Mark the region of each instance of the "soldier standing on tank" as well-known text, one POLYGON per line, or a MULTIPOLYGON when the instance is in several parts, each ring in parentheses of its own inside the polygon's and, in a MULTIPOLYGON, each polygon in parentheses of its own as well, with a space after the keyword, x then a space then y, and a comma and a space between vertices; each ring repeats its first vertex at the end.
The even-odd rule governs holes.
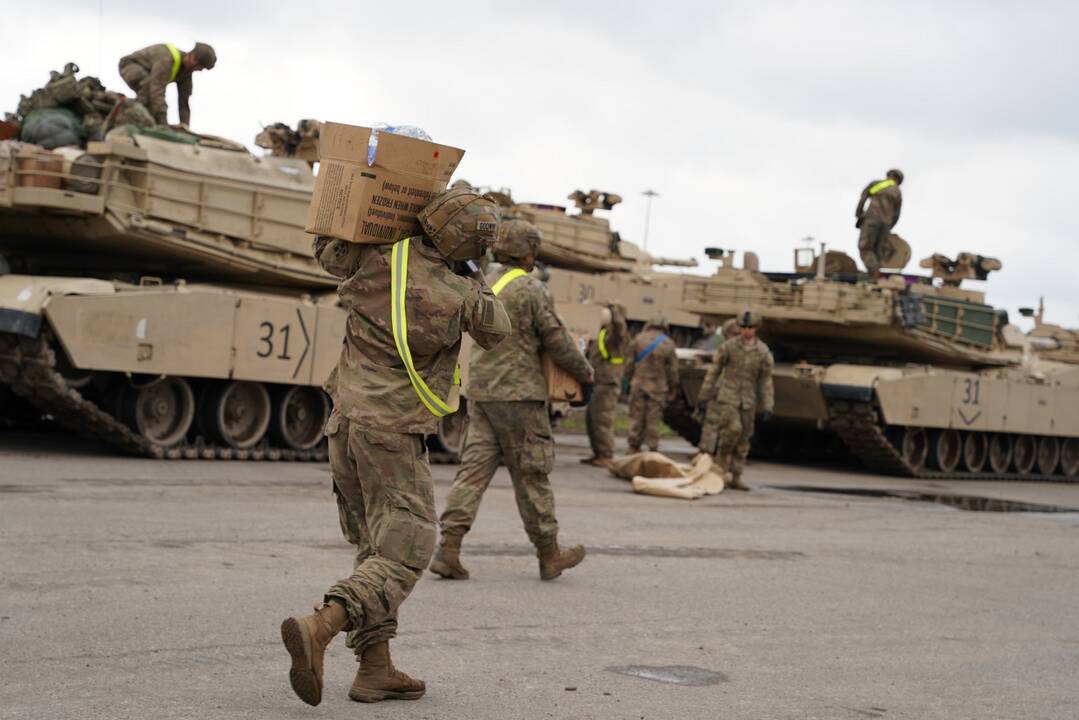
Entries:
POLYGON ((749 489, 741 480, 754 429, 755 414, 760 414, 764 422, 770 419, 774 408, 773 371, 774 361, 768 348, 756 335, 760 320, 757 314, 745 309, 736 317, 741 337, 726 341, 716 351, 699 394, 698 407, 705 408, 700 449, 714 456, 721 471, 729 474, 729 487, 741 490, 749 489))
POLYGON ((628 440, 630 453, 640 452, 643 443, 654 451, 658 451, 659 441, 659 426, 665 406, 678 395, 678 370, 674 341, 666 334, 668 327, 665 317, 657 316, 650 320, 643 331, 634 338, 629 347, 625 372, 630 388, 629 411, 631 424, 628 440))
POLYGON ((540 230, 526 220, 506 220, 494 249, 495 258, 505 266, 487 276, 494 292, 503 303, 513 328, 513 335, 493 350, 472 351, 467 390, 469 419, 460 466, 440 518, 441 540, 430 568, 432 572, 448 579, 468 579, 469 573, 460 562, 461 540, 474 524, 484 493, 501 462, 508 467, 524 529, 537 551, 541 579, 550 581, 581 562, 586 552, 580 544, 564 550, 559 547, 553 492, 548 476, 553 467, 554 447, 548 411, 549 392, 541 364, 541 353, 547 353, 555 363, 579 380, 588 399, 594 372, 555 312, 553 297, 543 282, 531 275, 541 238, 540 230))
POLYGON ((879 276, 883 256, 888 254, 888 237, 899 219, 902 202, 902 195, 899 187, 903 181, 903 173, 897 169, 890 169, 886 175, 886 179, 869 183, 861 194, 856 210, 856 227, 860 229, 858 248, 867 272, 879 276))
POLYGON ((193 90, 192 76, 194 72, 212 69, 216 63, 216 54, 212 46, 199 42, 191 51, 183 52, 170 43, 152 45, 123 57, 119 63, 119 73, 124 81, 136 94, 136 99, 148 109, 156 122, 162 125, 168 124, 167 116, 166 85, 176 83, 179 106, 179 123, 186 127, 190 122, 190 111, 189 100, 193 90))
POLYGON ((607 468, 614 455, 615 443, 613 428, 628 342, 628 331, 624 306, 617 302, 613 302, 604 310, 605 320, 596 339, 590 343, 588 359, 595 372, 595 387, 586 411, 586 421, 589 440, 593 455, 589 458, 581 459, 583 463, 607 468))
POLYGON ((396 634, 398 609, 418 581, 434 550, 436 519, 432 480, 423 436, 435 432, 440 417, 453 411, 457 361, 463 331, 482 347, 491 348, 512 331, 503 307, 482 281, 456 275, 453 264, 480 257, 498 234, 498 207, 472 190, 449 190, 435 198, 418 216, 425 234, 390 245, 355 244, 323 237, 315 239, 314 254, 325 271, 343 279, 337 292, 349 316, 340 360, 327 386, 335 405, 327 426, 330 466, 342 530, 357 552, 352 573, 329 588, 313 614, 288 618, 281 624, 282 639, 293 660, 289 678, 294 691, 307 704, 318 705, 322 698, 324 652, 333 637, 344 629, 360 664, 348 697, 361 702, 420 698, 426 685, 393 667, 388 642, 396 634))

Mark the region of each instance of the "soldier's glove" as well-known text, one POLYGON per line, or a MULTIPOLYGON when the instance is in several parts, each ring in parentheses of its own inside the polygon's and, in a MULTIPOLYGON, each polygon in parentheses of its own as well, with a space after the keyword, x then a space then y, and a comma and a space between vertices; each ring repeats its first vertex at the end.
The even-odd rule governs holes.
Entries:
POLYGON ((764 410, 760 415, 760 420, 762 423, 766 423, 770 421, 773 417, 773 411, 769 410, 764 410))
POLYGON ((581 383, 581 398, 578 400, 570 402, 571 407, 583 407, 588 405, 592 397, 594 385, 593 383, 581 383))

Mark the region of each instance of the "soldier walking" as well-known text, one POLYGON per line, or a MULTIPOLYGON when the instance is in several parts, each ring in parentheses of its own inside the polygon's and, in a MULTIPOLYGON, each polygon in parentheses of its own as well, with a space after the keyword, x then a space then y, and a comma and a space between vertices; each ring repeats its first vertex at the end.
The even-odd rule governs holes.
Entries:
POLYGON ((433 487, 423 436, 435 432, 439 417, 453 412, 456 370, 462 332, 468 332, 479 346, 491 348, 512 331, 502 305, 482 282, 454 274, 453 263, 480 257, 498 233, 498 208, 472 190, 450 190, 436 197, 418 216, 425 234, 390 245, 362 245, 322 237, 315 239, 315 256, 326 271, 342 279, 338 293, 349 314, 341 358, 327 386, 335 405, 327 426, 330 465, 342 531, 357 552, 352 573, 329 588, 313 614, 288 618, 281 624, 282 639, 293 660, 289 676, 293 690, 306 704, 319 705, 322 696, 324 651, 334 636, 343 629, 360 665, 348 697, 359 702, 420 698, 426 684, 394 668, 387 642, 396 635, 398 609, 418 581, 434 550, 436 521, 433 487))
POLYGON ((461 540, 474 524, 483 495, 500 463, 507 465, 526 533, 538 552, 540 579, 550 580, 583 561, 585 549, 580 545, 560 550, 553 492, 548 476, 553 467, 554 449, 547 404, 549 393, 539 356, 544 352, 582 383, 587 398, 594 372, 555 312, 553 299, 545 284, 530 275, 541 239, 540 231, 525 220, 506 221, 494 248, 495 258, 505 266, 488 277, 493 290, 504 305, 515 332, 495 349, 472 352, 467 390, 469 419, 460 466, 440 518, 441 542, 429 569, 444 578, 467 579, 469 574, 460 561, 461 540))
POLYGON ((870 182, 862 192, 856 210, 856 227, 860 229, 858 248, 867 272, 879 276, 883 256, 888 254, 887 248, 889 235, 899 219, 902 202, 902 195, 899 187, 903 181, 903 173, 897 169, 890 169, 886 175, 886 179, 870 182))
POLYGON ((643 331, 636 336, 630 344, 625 372, 630 388, 629 410, 631 425, 628 440, 630 453, 640 452, 642 444, 657 452, 659 444, 659 426, 665 406, 675 398, 678 390, 678 372, 674 341, 666 334, 668 327, 665 317, 657 316, 650 320, 643 331))
POLYGON ((168 125, 167 115, 166 86, 171 83, 176 83, 179 106, 179 123, 186 127, 190 122, 190 111, 189 100, 193 90, 192 76, 194 72, 212 69, 216 63, 216 54, 212 46, 197 42, 191 51, 183 52, 171 43, 163 43, 149 46, 123 57, 119 63, 119 73, 124 81, 136 94, 136 99, 147 108, 157 124, 168 125))
POLYGON ((589 344, 589 361, 595 372, 595 387, 586 411, 586 422, 592 457, 580 460, 583 463, 606 468, 614 455, 615 443, 613 428, 625 359, 626 348, 628 343, 628 331, 624 306, 614 301, 605 309, 608 317, 599 331, 597 338, 589 344))
POLYGON ((764 421, 770 419, 774 408, 773 371, 774 361, 768 348, 756 335, 760 320, 757 314, 745 309, 736 317, 741 337, 726 341, 716 351, 700 392, 698 407, 703 408, 704 418, 700 449, 714 456, 722 472, 729 473, 729 487, 741 490, 749 489, 741 480, 754 429, 755 415, 759 413, 764 421))

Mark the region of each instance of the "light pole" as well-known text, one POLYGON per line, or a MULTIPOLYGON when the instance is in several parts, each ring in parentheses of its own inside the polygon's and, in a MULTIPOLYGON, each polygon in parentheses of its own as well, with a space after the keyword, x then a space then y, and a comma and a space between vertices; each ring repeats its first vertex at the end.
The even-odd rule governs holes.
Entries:
POLYGON ((650 188, 641 194, 647 198, 646 203, 646 211, 642 249, 647 251, 647 245, 649 229, 651 204, 654 197, 658 197, 660 194, 650 188))

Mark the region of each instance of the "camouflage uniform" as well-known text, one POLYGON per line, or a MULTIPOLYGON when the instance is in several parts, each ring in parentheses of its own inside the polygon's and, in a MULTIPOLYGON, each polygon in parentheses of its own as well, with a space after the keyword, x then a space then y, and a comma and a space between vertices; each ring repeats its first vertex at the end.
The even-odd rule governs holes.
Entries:
POLYGON ((748 343, 739 337, 727 341, 717 349, 701 389, 698 404, 706 406, 700 445, 702 451, 721 458, 731 457, 731 473, 737 478, 741 476, 754 430, 755 413, 771 413, 774 406, 774 395, 772 374, 774 362, 767 345, 758 339, 748 343))
POLYGON ((881 264, 881 256, 887 254, 888 239, 892 229, 899 220, 902 202, 902 196, 898 183, 890 179, 874 181, 867 185, 861 194, 856 212, 860 234, 858 246, 860 254, 867 271, 874 273, 879 271, 881 264), (866 209, 865 204, 868 199, 869 205, 866 209))
POLYGON ((630 387, 629 413, 631 422, 628 443, 632 452, 639 451, 643 443, 654 451, 658 451, 659 441, 659 426, 665 405, 672 399, 678 388, 678 370, 674 342, 668 336, 645 358, 638 360, 638 356, 664 332, 651 324, 646 329, 636 336, 630 344, 627 354, 625 374, 629 381, 630 387))
POLYGON ((623 309, 615 304, 611 309, 611 320, 601 328, 600 336, 590 343, 588 358, 595 371, 595 384, 592 397, 587 407, 586 416, 587 431, 594 459, 601 460, 613 458, 615 446, 613 428, 628 342, 628 331, 623 309))
MULTIPOLYGON (((522 276, 509 283, 498 293, 513 326, 512 336, 492 350, 474 350, 470 361, 468 385, 465 394, 469 401, 469 419, 460 466, 440 519, 442 535, 461 537, 472 528, 484 493, 501 461, 507 465, 515 492, 518 509, 530 540, 539 549, 555 541, 559 530, 554 510, 554 498, 548 476, 553 467, 554 449, 547 408, 548 390, 540 359, 541 351, 550 355, 554 362, 583 383, 592 382, 592 369, 555 312, 553 298, 543 282, 531 276, 522 276)), ((487 276, 492 285, 513 266, 508 266, 487 276)))
MULTIPOLYGON (((344 279, 337 292, 349 313, 341 357, 326 388, 334 400, 334 411, 327 425, 331 469, 342 530, 357 552, 353 572, 326 591, 326 603, 332 598, 344 603, 351 624, 347 645, 359 655, 367 647, 396 635, 397 611, 429 562, 436 540, 433 488, 423 436, 435 432, 439 420, 418 400, 396 348, 391 325, 391 246, 354 244, 320 237, 315 242, 315 256, 326 271, 344 279)), ((511 331, 504 309, 487 288, 454 273, 439 252, 418 237, 410 242, 407 294, 408 342, 415 368, 435 394, 446 399, 451 389, 463 332, 468 332, 480 347, 492 347, 511 331)))
MULTIPOLYGON (((166 44, 156 44, 130 54, 122 58, 119 63, 119 74, 125 82, 136 94, 136 99, 147 108, 158 124, 167 124, 166 86, 168 86, 173 64, 173 57, 166 44)), ((192 71, 184 67, 182 62, 174 81, 177 87, 180 123, 188 124, 190 120, 189 100, 193 90, 192 71)))

